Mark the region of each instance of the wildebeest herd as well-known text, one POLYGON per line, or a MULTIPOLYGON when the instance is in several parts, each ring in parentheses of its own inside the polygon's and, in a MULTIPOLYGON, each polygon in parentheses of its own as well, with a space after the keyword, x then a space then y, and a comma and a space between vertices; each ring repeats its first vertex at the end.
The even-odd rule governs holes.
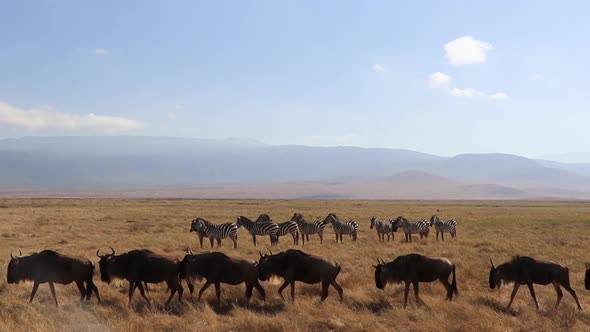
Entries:
MULTIPOLYGON (((295 281, 310 284, 321 284, 321 302, 328 298, 328 290, 331 285, 338 293, 340 302, 343 302, 343 290, 336 280, 343 267, 339 262, 325 257, 308 254, 300 250, 292 249, 273 254, 260 251, 258 261, 233 257, 220 252, 195 253, 188 247, 183 260, 158 254, 146 249, 134 250, 119 255, 111 246, 110 252, 101 254, 100 248, 96 251, 101 280, 107 284, 116 279, 129 281, 128 300, 130 305, 136 288, 149 304, 147 285, 165 282, 170 293, 165 305, 169 306, 175 295, 182 301, 184 290, 182 283, 186 283, 192 299, 195 281, 206 280, 199 291, 197 301, 210 286, 214 286, 218 303, 221 304, 221 284, 237 285, 246 284, 246 301, 250 301, 255 288, 264 302, 267 294, 261 283, 277 276, 284 280, 278 290, 280 297, 284 299, 282 291, 290 285, 291 299, 295 301, 295 281)), ((309 242, 309 235, 317 234, 322 244, 325 225, 332 224, 337 243, 342 241, 343 235, 349 235, 353 241, 357 239, 358 223, 353 220, 342 221, 332 212, 323 221, 307 222, 300 213, 295 213, 289 221, 275 224, 267 214, 262 214, 254 221, 240 215, 235 223, 214 224, 200 217, 191 221, 190 231, 197 234, 202 249, 204 237, 208 237, 212 248, 215 240, 220 248, 222 239, 229 237, 233 242, 233 247, 237 249, 238 229, 244 227, 251 236, 256 246, 256 236, 269 236, 271 246, 276 246, 281 236, 291 235, 294 244, 309 242)), ((34 285, 28 302, 32 302, 40 284, 48 283, 56 305, 58 305, 54 284, 66 285, 75 282, 80 292, 81 301, 90 299, 93 293, 100 304, 99 290, 93 281, 95 264, 87 258, 68 256, 52 250, 46 250, 25 256, 21 252, 15 257, 11 251, 7 274, 7 283, 12 284, 31 280, 34 285)), ((459 295, 455 265, 447 258, 426 256, 413 253, 398 257, 387 263, 378 257, 374 276, 376 288, 383 289, 390 283, 405 283, 404 309, 407 305, 409 289, 413 286, 416 301, 420 303, 419 283, 440 281, 445 288, 447 301, 459 295)), ((561 264, 536 260, 530 257, 516 256, 511 260, 496 267, 490 258, 489 286, 493 289, 507 282, 514 282, 514 287, 507 308, 510 308, 520 285, 526 285, 538 310, 538 305, 533 284, 553 285, 557 294, 556 309, 560 303, 563 296, 562 287, 571 294, 580 310, 580 306, 576 293, 570 286, 569 269, 561 264)), ((422 219, 412 222, 401 216, 384 221, 372 216, 369 227, 376 230, 380 241, 385 241, 385 237, 394 239, 394 233, 401 229, 404 233, 407 242, 411 242, 413 233, 423 238, 428 236, 431 226, 444 241, 444 233, 448 233, 455 239, 457 234, 457 223, 454 219, 444 221, 433 215, 430 220, 422 219)), ((586 264, 585 288, 590 291, 590 264, 586 264)))

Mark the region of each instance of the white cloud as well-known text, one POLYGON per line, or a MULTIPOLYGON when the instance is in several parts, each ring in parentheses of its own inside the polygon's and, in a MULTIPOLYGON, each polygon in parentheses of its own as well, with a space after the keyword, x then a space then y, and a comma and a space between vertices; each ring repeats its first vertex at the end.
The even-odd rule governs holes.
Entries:
POLYGON ((431 74, 428 79, 428 84, 430 88, 447 88, 452 80, 451 76, 448 75, 441 72, 438 72, 431 74))
POLYGON ((459 65, 483 63, 486 63, 486 53, 494 48, 492 45, 486 42, 475 39, 470 36, 465 36, 456 39, 444 45, 446 56, 450 64, 455 65, 459 65))
POLYGON ((459 89, 461 88, 453 88, 448 90, 448 93, 453 96, 457 97, 470 98, 478 98, 482 96, 484 95, 481 91, 471 88, 459 89))
POLYGON ((506 93, 500 92, 492 94, 491 93, 488 97, 489 100, 498 101, 504 101, 509 99, 509 97, 506 93))
POLYGON ((538 81, 543 79, 542 75, 537 73, 533 73, 528 76, 528 79, 531 81, 538 81))
POLYGON ((384 72, 385 70, 385 69, 381 64, 375 63, 372 68, 374 72, 384 72))
POLYGON ((110 51, 105 49, 99 48, 101 49, 95 49, 94 52, 96 55, 106 55, 110 54, 110 51))
POLYGON ((93 131, 105 133, 114 133, 140 129, 144 127, 144 123, 126 118, 114 116, 97 115, 93 113, 83 115, 71 113, 60 112, 46 106, 27 109, 20 108, 0 101, 0 125, 36 130, 51 129, 60 129, 72 131, 93 131))

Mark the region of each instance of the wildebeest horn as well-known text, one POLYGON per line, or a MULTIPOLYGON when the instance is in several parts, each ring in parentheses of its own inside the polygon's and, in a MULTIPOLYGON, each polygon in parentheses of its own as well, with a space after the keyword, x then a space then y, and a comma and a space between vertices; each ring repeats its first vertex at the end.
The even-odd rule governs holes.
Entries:
POLYGON ((103 256, 99 254, 100 249, 97 249, 96 255, 98 256, 96 257, 102 258, 103 256))
POLYGON ((494 263, 493 262, 491 258, 490 259, 491 267, 495 269, 494 263))
POLYGON ((112 255, 115 255, 115 251, 111 246, 110 248, 112 251, 112 255))
POLYGON ((261 258, 265 256, 264 255, 260 249, 259 254, 261 258))
POLYGON ((19 257, 22 257, 23 255, 20 249, 19 250, 19 257))
POLYGON ((13 256, 12 249, 10 253, 10 258, 13 259, 14 257, 13 256))

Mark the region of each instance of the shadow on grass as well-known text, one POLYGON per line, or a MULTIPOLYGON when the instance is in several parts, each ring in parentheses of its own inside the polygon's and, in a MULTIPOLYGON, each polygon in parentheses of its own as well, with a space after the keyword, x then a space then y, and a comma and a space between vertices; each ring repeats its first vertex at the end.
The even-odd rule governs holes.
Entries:
POLYGON ((206 303, 217 315, 228 315, 236 308, 242 308, 260 314, 275 315, 285 310, 286 306, 284 302, 280 301, 266 302, 261 302, 253 300, 249 303, 244 299, 237 299, 224 301, 223 298, 220 306, 215 298, 210 300, 198 302, 195 300, 190 300, 186 303, 192 305, 196 308, 203 307, 206 303))
POLYGON ((370 311, 374 313, 380 313, 389 310, 393 308, 389 301, 385 299, 378 299, 378 300, 366 302, 358 301, 353 301, 348 305, 351 309, 356 310, 366 310, 370 311))
POLYGON ((518 311, 512 308, 510 309, 506 309, 506 306, 497 301, 492 299, 488 297, 480 297, 482 296, 478 297, 475 303, 480 304, 486 306, 499 313, 506 314, 513 316, 517 316, 520 315, 518 311))

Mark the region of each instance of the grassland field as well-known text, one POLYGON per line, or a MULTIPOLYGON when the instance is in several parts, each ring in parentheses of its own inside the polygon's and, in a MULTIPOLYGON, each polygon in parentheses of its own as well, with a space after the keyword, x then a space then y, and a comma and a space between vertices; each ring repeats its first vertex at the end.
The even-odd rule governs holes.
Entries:
MULTIPOLYGON (((363 331, 389 330, 402 331, 590 331, 590 292, 584 289, 584 262, 590 261, 590 202, 458 201, 355 201, 335 200, 321 201, 257 200, 77 199, 1 199, 0 204, 0 331, 275 331, 323 331, 330 330, 363 331), (303 213, 307 220, 323 219, 329 212, 334 212, 342 219, 354 219, 360 224, 358 241, 354 242, 347 236, 342 244, 336 244, 331 226, 327 225, 323 245, 315 235, 301 250, 338 260, 343 266, 338 280, 344 289, 344 303, 340 304, 333 288, 325 303, 319 301, 320 286, 297 284, 295 303, 282 301, 277 292, 279 282, 264 282, 268 301, 262 302, 255 291, 252 303, 246 304, 244 298, 245 286, 222 285, 222 305, 217 308, 213 287, 206 292, 201 302, 191 302, 186 294, 183 305, 175 299, 170 310, 163 309, 167 291, 164 284, 151 287, 152 306, 147 305, 137 293, 131 307, 127 306, 127 282, 108 284, 101 283, 97 267, 95 279, 103 300, 102 306, 94 300, 80 304, 78 291, 74 284, 56 287, 60 308, 54 307, 47 284, 42 285, 33 303, 28 304, 32 283, 9 285, 5 282, 10 250, 26 254, 45 249, 54 249, 66 254, 85 256, 97 263, 96 249, 112 246, 119 252, 139 248, 149 248, 159 253, 182 258, 187 245, 200 252, 195 234, 189 232, 190 220, 200 216, 214 222, 234 221, 239 214, 254 218, 261 213, 267 213, 276 221, 287 221, 295 211, 303 213), (488 286, 489 258, 498 264, 518 254, 563 263, 569 267, 571 281, 584 310, 578 311, 572 298, 566 292, 560 308, 553 310, 556 296, 552 286, 535 286, 541 310, 536 310, 526 287, 520 289, 511 312, 505 311, 512 287, 490 290, 488 286), (426 305, 417 305, 411 293, 408 309, 403 309, 403 285, 390 285, 383 291, 375 287, 373 265, 379 256, 389 261, 399 255, 413 252, 448 258, 457 265, 457 279, 460 296, 453 302, 444 301, 445 291, 441 283, 421 284, 421 296, 426 305), (459 224, 457 238, 436 241, 432 230, 429 239, 403 243, 403 234, 398 232, 392 242, 379 243, 375 230, 368 229, 371 216, 389 218, 402 215, 412 219, 430 216, 435 213, 444 218, 454 218, 459 224)), ((258 259, 258 250, 269 250, 269 238, 260 238, 257 248, 243 228, 238 231, 238 249, 233 249, 230 239, 224 240, 220 250, 232 256, 258 259)), ((273 252, 295 247, 288 235, 273 252)), ((210 250, 207 241, 204 250, 210 250)))

